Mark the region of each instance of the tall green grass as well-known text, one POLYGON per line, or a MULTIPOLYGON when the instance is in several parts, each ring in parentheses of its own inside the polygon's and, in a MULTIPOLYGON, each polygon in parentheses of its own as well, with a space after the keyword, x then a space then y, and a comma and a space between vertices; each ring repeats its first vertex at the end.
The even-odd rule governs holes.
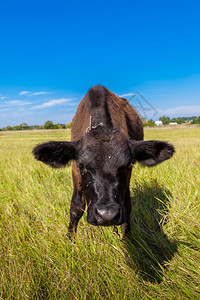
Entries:
POLYGON ((193 129, 145 130, 145 139, 155 139, 168 140, 176 146, 176 153, 172 159, 154 168, 144 168, 135 164, 131 181, 131 193, 133 205, 132 218, 132 235, 130 240, 122 240, 121 228, 117 235, 112 227, 104 228, 91 226, 86 221, 86 214, 80 221, 75 244, 71 242, 65 237, 69 220, 69 209, 72 190, 71 168, 54 170, 34 159, 31 154, 32 148, 38 143, 51 140, 65 140, 70 138, 69 132, 32 132, 0 135, 0 226, 1 230, 0 259, 0 299, 200 299, 200 166, 200 128, 193 129))

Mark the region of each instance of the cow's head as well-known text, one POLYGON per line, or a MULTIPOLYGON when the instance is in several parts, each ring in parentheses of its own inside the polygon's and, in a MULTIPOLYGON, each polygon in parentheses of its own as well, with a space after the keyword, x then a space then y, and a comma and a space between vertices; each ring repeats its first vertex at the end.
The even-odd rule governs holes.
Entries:
POLYGON ((129 183, 132 165, 137 161, 143 165, 149 167, 154 166, 170 158, 174 152, 174 147, 167 142, 150 140, 151 141, 142 141, 127 140, 123 134, 116 130, 109 132, 104 131, 103 128, 97 128, 90 131, 77 141, 67 142, 49 142, 36 146, 33 151, 35 158, 55 168, 64 167, 70 160, 75 160, 77 171, 80 172, 81 184, 88 206, 88 210, 87 219, 90 224, 106 226, 113 225, 119 225, 125 222, 125 214, 123 204, 126 189, 129 183))

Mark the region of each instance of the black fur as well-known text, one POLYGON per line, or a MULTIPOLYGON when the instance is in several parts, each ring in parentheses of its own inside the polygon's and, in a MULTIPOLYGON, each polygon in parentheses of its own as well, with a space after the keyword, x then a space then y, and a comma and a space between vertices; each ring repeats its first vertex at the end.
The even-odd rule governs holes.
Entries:
POLYGON ((143 165, 148 167, 155 166, 160 163, 170 158, 171 158, 175 151, 174 146, 166 142, 160 141, 151 140, 149 141, 130 141, 129 143, 133 157, 133 159, 134 159, 143 165))
POLYGON ((61 142, 51 141, 53 142, 49 142, 38 145, 34 148, 32 152, 34 156, 37 160, 41 161, 48 165, 49 165, 54 168, 58 168, 66 166, 69 161, 77 158, 77 142, 61 142))

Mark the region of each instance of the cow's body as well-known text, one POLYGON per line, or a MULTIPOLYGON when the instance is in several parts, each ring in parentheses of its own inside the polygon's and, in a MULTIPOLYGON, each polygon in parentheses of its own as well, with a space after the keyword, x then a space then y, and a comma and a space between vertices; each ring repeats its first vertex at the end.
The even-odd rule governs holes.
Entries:
POLYGON ((138 140, 143 140, 143 125, 140 117, 136 110, 132 107, 126 99, 116 96, 114 93, 102 86, 94 86, 84 97, 80 103, 72 123, 71 139, 76 140, 80 139, 86 132, 90 124, 90 116, 92 119, 92 125, 96 125, 102 123, 105 116, 110 117, 113 126, 119 129, 125 135, 127 139, 138 140), (102 108, 101 112, 96 117, 97 105, 97 99, 102 108), (98 117, 97 124, 95 124, 95 120, 98 117), (110 116, 106 116, 106 109, 108 115, 110 116))
MULTIPOLYGON (((140 117, 136 110, 132 107, 126 99, 117 96, 109 90, 102 86, 94 86, 84 97, 80 103, 72 123, 71 140, 78 140, 85 135, 87 131, 91 130, 99 124, 99 130, 101 131, 109 118, 113 126, 118 129, 127 139, 139 140, 143 140, 143 125, 140 117)), ((74 162, 72 168, 72 172, 74 187, 74 191, 78 192, 80 198, 83 197, 82 192, 82 187, 81 183, 82 181, 80 173, 76 166, 76 162, 74 162)), ((126 213, 127 215, 125 220, 130 219, 131 205, 129 187, 130 174, 128 174, 127 186, 123 189, 123 197, 122 201, 125 205, 126 213)), ((79 205, 75 208, 74 202, 72 197, 71 212, 71 220, 73 220, 73 212, 76 208, 77 212, 81 209, 80 214, 84 211, 85 205, 84 199, 80 199, 79 205)), ((102 142, 100 137, 98 135, 98 139, 104 148, 108 142, 102 142)), ((113 155, 112 150, 107 157, 108 158, 113 155)), ((77 202, 77 192, 75 192, 74 196, 77 202)), ((73 222, 69 225, 73 227, 73 222)), ((108 123, 106 127, 111 126, 108 123)), ((110 132, 107 136, 111 136, 110 132)), ((95 145, 94 148, 95 153, 95 145)), ((131 173, 130 169, 129 173, 131 173)))
POLYGON ((130 178, 133 164, 137 161, 144 165, 153 166, 169 158, 173 155, 174 150, 173 146, 167 143, 158 141, 143 142, 143 127, 141 119, 135 109, 129 104, 127 100, 117 96, 103 86, 95 86, 86 94, 79 105, 75 116, 72 123, 72 133, 71 131, 72 142, 51 142, 36 146, 33 151, 36 158, 54 167, 61 167, 67 164, 69 160, 73 160, 72 172, 74 188, 70 209, 70 218, 69 229, 70 235, 76 229, 79 220, 83 214, 86 203, 88 207, 87 219, 90 224, 106 226, 123 224, 124 235, 130 233, 130 223, 131 203, 129 187, 130 178))

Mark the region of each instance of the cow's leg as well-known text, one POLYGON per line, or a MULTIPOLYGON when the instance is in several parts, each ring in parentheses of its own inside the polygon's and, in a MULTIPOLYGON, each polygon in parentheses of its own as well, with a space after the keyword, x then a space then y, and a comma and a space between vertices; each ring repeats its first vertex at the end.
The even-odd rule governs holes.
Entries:
POLYGON ((76 162, 74 160, 72 167, 72 173, 73 183, 74 189, 71 201, 70 210, 70 218, 68 236, 71 240, 73 236, 73 235, 77 230, 77 226, 79 221, 83 214, 85 209, 85 199, 82 191, 80 174, 76 166, 76 162))
POLYGON ((70 239, 72 238, 74 233, 77 231, 77 227, 78 223, 84 212, 85 208, 85 200, 82 191, 75 188, 73 194, 70 207, 70 218, 69 227, 68 236, 70 239))
POLYGON ((130 236, 131 232, 130 219, 132 207, 130 193, 129 186, 126 190, 124 202, 125 213, 126 219, 126 223, 123 224, 123 236, 130 236))

